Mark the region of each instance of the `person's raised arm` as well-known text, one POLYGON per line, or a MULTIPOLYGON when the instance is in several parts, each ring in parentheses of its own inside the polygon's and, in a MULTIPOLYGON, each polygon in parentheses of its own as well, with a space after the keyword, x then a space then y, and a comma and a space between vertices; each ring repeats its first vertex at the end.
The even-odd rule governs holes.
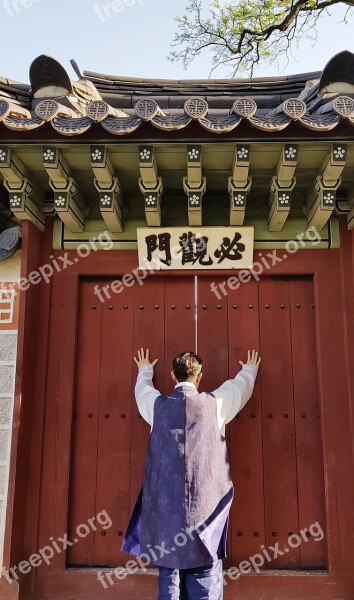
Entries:
POLYGON ((135 388, 135 396, 139 412, 145 421, 149 423, 152 429, 153 423, 154 403, 156 399, 161 393, 155 389, 152 381, 154 372, 154 367, 159 359, 155 359, 151 364, 149 358, 149 348, 144 353, 144 349, 138 350, 138 356, 133 358, 139 370, 135 388))
POLYGON ((225 424, 229 423, 244 406, 250 398, 252 394, 261 359, 258 355, 258 352, 254 350, 248 350, 248 356, 247 363, 239 362, 242 366, 241 370, 234 379, 228 380, 212 393, 215 397, 217 401, 217 405, 218 421, 220 429, 224 428, 225 424))

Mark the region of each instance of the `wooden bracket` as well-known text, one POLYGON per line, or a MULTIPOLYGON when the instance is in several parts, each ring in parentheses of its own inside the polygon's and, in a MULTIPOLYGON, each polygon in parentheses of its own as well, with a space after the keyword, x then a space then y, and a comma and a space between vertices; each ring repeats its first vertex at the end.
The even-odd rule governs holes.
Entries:
POLYGON ((237 185, 231 176, 228 181, 228 189, 230 197, 230 225, 235 226, 239 225, 243 225, 244 220, 245 216, 247 196, 251 188, 252 182, 252 178, 250 177, 247 178, 246 183, 244 187, 237 185))
POLYGON ((148 225, 153 227, 156 226, 161 226, 161 198, 163 191, 163 187, 162 178, 158 177, 157 180, 157 184, 154 188, 150 187, 146 187, 141 177, 139 180, 139 186, 144 198, 146 220, 148 225))
POLYGON ((312 202, 311 207, 307 214, 308 224, 309 227, 315 227, 319 233, 326 224, 334 210, 336 198, 336 192, 341 182, 341 177, 336 181, 332 187, 324 183, 321 176, 318 176, 313 187, 313 195, 316 199, 312 202))
POLYGON ((144 188, 149 189, 156 189, 158 186, 158 182, 159 178, 158 174, 158 170, 153 146, 141 145, 139 148, 139 160, 140 178, 144 188))
POLYGON ((198 189, 202 186, 202 149, 200 145, 187 145, 187 175, 188 187, 198 189))
POLYGON ((20 220, 30 220, 39 230, 43 231, 45 219, 41 210, 44 200, 44 192, 34 182, 30 180, 28 171, 20 160, 8 146, 0 146, 0 172, 4 178, 4 185, 9 194, 10 208, 14 215, 20 220))
POLYGON ((188 199, 188 220, 190 226, 202 226, 202 198, 206 191, 206 178, 202 178, 201 184, 198 188, 194 187, 190 187, 188 179, 186 176, 183 180, 183 184, 184 190, 187 195, 188 199))
POLYGON ((99 194, 100 202, 100 208, 101 214, 109 230, 113 232, 123 232, 123 218, 122 211, 123 201, 121 187, 118 178, 114 176, 114 171, 106 146, 100 146, 96 145, 90 147, 91 166, 95 176, 94 183, 95 187, 99 194))
POLYGON ((50 186, 54 192, 54 206, 57 214, 70 231, 75 232, 83 231, 85 222, 84 209, 85 211, 85 202, 79 191, 79 189, 63 156, 59 148, 53 147, 43 147, 43 165, 49 177, 49 182, 50 186))
POLYGON ((95 187, 99 194, 100 202, 100 212, 108 228, 112 232, 121 232, 124 230, 123 223, 123 217, 120 203, 121 197, 121 190, 119 182, 117 178, 113 178, 111 188, 101 187, 101 183, 95 178, 94 183, 95 187))
POLYGON ((341 183, 341 175, 346 163, 347 155, 347 145, 342 143, 333 143, 330 150, 322 164, 320 171, 309 194, 306 210, 309 226, 315 227, 319 232, 325 226, 335 208, 336 192, 341 183))
POLYGON ((268 229, 270 231, 281 231, 289 214, 291 205, 291 194, 296 184, 296 179, 295 177, 283 187, 277 177, 273 177, 272 179, 269 197, 268 229))
POLYGON ((16 218, 22 221, 25 220, 30 220, 40 231, 44 231, 45 227, 45 217, 36 204, 32 201, 30 197, 33 193, 33 189, 26 177, 22 181, 21 186, 17 187, 5 180, 4 184, 9 193, 9 198, 10 208, 16 218))
POLYGON ((250 154, 250 146, 245 144, 237 144, 235 152, 233 165, 232 176, 231 178, 235 187, 242 189, 247 187, 249 180, 250 154))

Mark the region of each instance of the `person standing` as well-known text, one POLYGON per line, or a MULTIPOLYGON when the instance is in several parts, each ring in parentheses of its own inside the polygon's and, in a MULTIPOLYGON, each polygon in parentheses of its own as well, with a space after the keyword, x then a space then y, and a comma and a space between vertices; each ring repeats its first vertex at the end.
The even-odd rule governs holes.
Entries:
POLYGON ((245 405, 252 394, 261 358, 256 350, 249 351, 246 364, 239 360, 242 368, 235 378, 227 381, 211 393, 198 392, 202 376, 202 360, 195 352, 183 352, 173 360, 171 376, 175 386, 172 395, 162 394, 153 386, 153 374, 158 358, 150 362, 149 351, 142 348, 134 358, 139 370, 135 388, 136 401, 140 414, 149 424, 151 428, 145 463, 143 483, 123 540, 121 550, 136 555, 145 555, 159 570, 157 600, 221 600, 223 596, 223 584, 222 561, 227 555, 226 541, 230 510, 234 495, 225 437, 225 425, 230 422, 245 405))

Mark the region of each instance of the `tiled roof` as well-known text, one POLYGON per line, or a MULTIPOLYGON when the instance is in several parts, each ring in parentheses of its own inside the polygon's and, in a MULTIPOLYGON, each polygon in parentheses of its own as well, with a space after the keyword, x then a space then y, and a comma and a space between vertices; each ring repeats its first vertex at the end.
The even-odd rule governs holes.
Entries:
POLYGON ((77 136, 89 130, 94 123, 100 123, 104 131, 116 135, 128 135, 148 123, 165 132, 178 131, 195 122, 210 133, 220 134, 234 130, 244 120, 256 129, 271 132, 285 130, 294 120, 305 130, 328 132, 333 129, 343 120, 354 126, 354 55, 349 52, 342 52, 331 60, 322 72, 308 73, 286 77, 221 80, 217 79, 199 80, 161 80, 118 77, 85 71, 77 82, 71 81, 66 71, 55 59, 43 55, 34 60, 30 68, 30 86, 0 77, 0 123, 11 130, 24 132, 38 129, 48 122, 56 132, 64 136, 77 136))

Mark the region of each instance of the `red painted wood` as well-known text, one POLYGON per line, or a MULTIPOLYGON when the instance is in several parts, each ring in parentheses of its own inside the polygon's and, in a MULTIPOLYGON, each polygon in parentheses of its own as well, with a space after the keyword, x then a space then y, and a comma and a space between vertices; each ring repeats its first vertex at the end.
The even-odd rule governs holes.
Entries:
MULTIPOLYGON (((225 598, 237 597, 241 592, 244 598, 253 599, 256 594, 265 599, 311 597, 315 594, 324 599, 336 597, 351 600, 354 583, 352 575, 353 544, 351 507, 353 503, 352 443, 346 383, 348 379, 343 340, 343 321, 338 317, 344 308, 341 290, 339 251, 300 251, 272 269, 267 274, 284 274, 315 273, 316 337, 318 357, 321 422, 325 465, 326 517, 328 526, 329 562, 331 577, 307 574, 286 576, 268 574, 254 577, 243 575, 241 580, 225 588, 225 598), (343 580, 343 574, 350 574, 351 578, 343 580)), ((68 297, 61 300, 65 286, 65 274, 110 275, 127 272, 136 266, 136 252, 108 253, 100 252, 80 261, 64 273, 56 274, 49 327, 48 368, 38 369, 36 374, 43 379, 38 388, 48 385, 44 406, 32 403, 34 419, 38 421, 38 432, 44 408, 45 414, 42 463, 36 453, 36 465, 31 461, 34 469, 42 470, 41 501, 37 508, 40 516, 39 539, 33 551, 47 541, 50 534, 60 535, 64 533, 68 510, 66 498, 69 468, 70 430, 72 421, 74 360, 76 307, 75 292, 75 277, 70 281, 68 297), (64 371, 64 381, 58 383, 57 366, 64 371)), ((62 597, 97 598, 100 590, 95 571, 64 571, 63 555, 53 566, 53 574, 46 568, 36 570, 36 584, 33 593, 39 598, 62 597)), ((130 575, 119 590, 127 598, 155 598, 156 580, 130 575)), ((152 319, 155 327, 149 321, 148 328, 156 353, 164 358, 164 341, 159 339, 160 321, 152 319)), ((138 423, 131 441, 134 451, 147 439, 149 427, 136 416, 138 423)), ((141 329, 142 316, 138 314, 134 324, 134 339, 142 339, 147 328, 141 329)), ((138 300, 152 297, 153 293, 144 284, 143 288, 132 288, 138 300)), ((168 366, 160 363, 157 375, 157 385, 162 389, 168 366)), ((154 287, 161 282, 166 292, 166 282, 171 275, 160 274, 150 279, 154 287)), ((25 340, 24 352, 33 354, 33 361, 38 364, 39 355, 32 348, 33 341, 25 340)), ((139 474, 136 460, 131 469, 132 485, 138 486, 139 474)), ((266 338, 266 353, 271 359, 276 350, 268 351, 275 342, 266 338)), ((50 300, 50 294, 44 294, 41 313, 50 300)), ((263 343, 260 348, 263 356, 261 372, 263 382, 264 360, 263 343)), ((132 393, 131 399, 132 415, 136 407, 132 393)), ((32 400, 28 388, 24 400, 32 400)), ((185 274, 174 277, 183 283, 185 274)), ((140 461, 145 453, 143 447, 140 451, 140 461)), ((200 278, 215 278, 212 273, 200 278)), ((117 597, 117 587, 110 597, 117 597)), ((136 379, 133 371, 131 384, 136 379)), ((109 599, 109 590, 103 594, 109 599)), ((280 458, 273 453, 274 461, 280 458)), ((28 512, 27 521, 33 517, 28 512)))
MULTIPOLYGON (((224 600, 232 600, 240 598, 247 600, 313 600, 314 597, 323 600, 352 600, 354 578, 338 579, 322 573, 288 572, 269 572, 262 574, 242 574, 239 580, 233 581, 224 572, 224 580, 227 584, 224 588, 224 600)), ((77 599, 82 600, 96 600, 100 599, 115 600, 119 598, 128 598, 132 600, 155 600, 157 591, 157 575, 129 575, 124 579, 116 582, 113 576, 114 585, 108 585, 105 590, 97 578, 97 571, 91 572, 77 570, 60 573, 52 573, 46 577, 40 576, 37 583, 37 594, 38 600, 57 600, 58 596, 63 600, 77 599)))
MULTIPOLYGON (((16 372, 11 447, 11 455, 9 472, 6 527, 4 545, 4 554, 3 563, 5 567, 12 566, 22 559, 23 551, 26 508, 26 503, 28 488, 28 472, 30 468, 29 453, 32 418, 31 401, 23 402, 23 397, 31 399, 35 382, 35 376, 38 318, 37 310, 39 289, 33 285, 29 290, 20 292, 16 372)), ((29 222, 24 222, 22 232, 22 243, 21 276, 25 276, 29 272, 37 268, 40 260, 41 244, 40 232, 29 222)))
MULTIPOLYGON (((261 370, 260 365, 252 397, 238 415, 230 424, 230 434, 229 453, 232 476, 235 488, 235 496, 231 512, 231 529, 230 533, 232 544, 233 564, 237 564, 260 551, 260 545, 265 543, 263 471, 262 421, 261 416, 261 388, 260 384, 261 370)), ((230 377, 234 376, 241 368, 239 361, 247 362, 247 352, 254 348, 260 352, 259 327, 258 284, 254 279, 228 294, 229 365, 230 377)))
MULTIPOLYGON (((219 300, 211 290, 212 283, 221 281, 220 279, 212 277, 200 277, 198 280, 198 298, 197 302, 198 308, 197 314, 198 322, 198 346, 197 351, 203 362, 203 375, 200 387, 201 391, 211 392, 216 389, 225 381, 229 378, 228 351, 228 322, 227 297, 223 296, 219 300)), ((228 534, 227 552, 228 556, 224 561, 225 567, 231 566, 232 562, 231 531, 228 534)), ((227 430, 226 435, 227 443, 229 440, 229 433, 227 430)), ((229 530, 231 529, 229 522, 229 530)))
MULTIPOLYGON (((134 287, 134 301, 133 352, 136 357, 139 348, 150 348, 150 359, 159 359, 154 371, 154 385, 159 391, 163 390, 164 376, 164 335, 163 326, 165 309, 164 304, 164 279, 158 281, 148 280, 141 286, 134 287)), ((130 442, 130 491, 129 514, 131 514, 138 496, 143 480, 143 474, 146 450, 151 427, 140 417, 136 404, 134 389, 138 371, 134 363, 131 396, 132 408, 132 422, 130 442)), ((129 554, 124 555, 124 564, 129 558, 129 554)), ((128 518, 124 524, 124 532, 128 523, 128 518)))
POLYGON ((132 425, 131 387, 133 364, 132 358, 133 348, 133 288, 126 288, 123 294, 114 296, 103 305, 100 388, 99 431, 96 510, 96 512, 106 511, 113 523, 109 529, 105 530, 100 527, 95 540, 95 564, 112 565, 125 564, 127 555, 120 552, 122 536, 129 513, 130 463, 130 440, 132 425))
POLYGON ((95 542, 96 533, 92 532, 86 537, 81 537, 76 534, 76 528, 85 522, 96 514, 97 476, 98 464, 99 415, 101 356, 102 305, 93 294, 93 283, 81 283, 78 316, 78 339, 76 373, 76 389, 74 403, 72 451, 70 478, 70 492, 68 522, 68 530, 70 534, 70 541, 77 539, 77 543, 69 548, 67 554, 67 565, 96 565, 95 542))
POLYGON ((164 388, 165 392, 170 393, 174 385, 170 373, 172 369, 172 362, 174 358, 184 351, 195 351, 195 302, 194 295, 195 283, 193 277, 177 278, 165 278, 165 320, 164 329, 165 351, 165 384, 164 388))
POLYGON ((321 435, 320 428, 319 398, 317 374, 317 355, 316 351, 313 286, 312 281, 289 281, 290 299, 292 358, 296 443, 296 453, 299 523, 299 530, 308 528, 313 524, 319 523, 314 532, 318 531, 317 535, 307 537, 301 535, 300 556, 301 567, 326 568, 326 538, 320 539, 326 532, 324 505, 324 478, 321 435))
MULTIPOLYGON (((266 547, 278 543, 281 550, 288 547, 287 539, 290 532, 297 533, 299 524, 298 513, 293 395, 290 317, 288 283, 284 281, 275 281, 269 278, 265 278, 260 281, 259 300, 260 326, 260 337, 262 361, 261 379, 262 396, 263 447, 266 547), (285 413, 289 418, 284 418, 285 413)), ((290 548, 288 552, 278 557, 267 563, 267 569, 297 567, 300 562, 299 550, 290 548)))
MULTIPOLYGON (((43 476, 39 509, 41 517, 37 542, 40 548, 50 545, 51 538, 55 539, 65 534, 67 530, 69 475, 71 439, 71 428, 73 403, 76 338, 77 305, 78 297, 77 276, 73 273, 64 273, 61 280, 57 278, 53 282, 53 292, 51 309, 50 340, 48 356, 48 373, 44 441, 44 451, 42 468, 43 476)), ((65 564, 65 552, 55 552, 48 566, 38 567, 47 570, 63 569, 65 564)))
POLYGON ((229 377, 228 358, 228 327, 227 298, 223 296, 219 301, 212 292, 210 287, 213 281, 219 281, 211 277, 202 277, 198 279, 198 353, 203 361, 203 376, 201 381, 200 390, 210 392, 219 387, 229 377))
POLYGON ((314 285, 316 312, 316 338, 318 357, 320 408, 324 457, 326 504, 326 514, 328 537, 328 568, 332 575, 353 576, 354 523, 354 476, 352 448, 352 427, 348 414, 348 392, 346 381, 343 322, 340 317, 343 305, 340 276, 339 272, 316 273, 314 285))

